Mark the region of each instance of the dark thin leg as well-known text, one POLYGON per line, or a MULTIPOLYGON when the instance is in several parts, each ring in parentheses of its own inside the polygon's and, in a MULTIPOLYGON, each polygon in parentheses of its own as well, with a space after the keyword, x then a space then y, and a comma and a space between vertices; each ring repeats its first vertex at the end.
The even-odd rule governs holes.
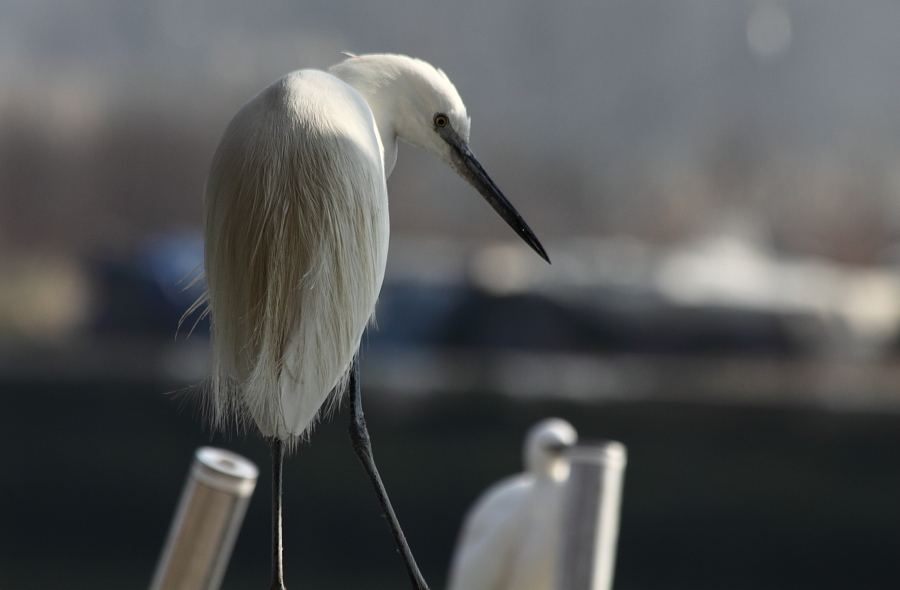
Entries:
POLYGON ((282 538, 282 471, 284 451, 284 442, 277 438, 273 438, 269 440, 271 453, 273 475, 272 486, 272 559, 271 590, 285 590, 283 576, 282 553, 283 549, 282 538))
POLYGON ((388 496, 378 472, 373 457, 372 448, 363 413, 361 403, 358 362, 354 360, 348 387, 351 399, 351 418, 349 428, 350 437, 354 449, 365 469, 374 488, 404 562, 414 590, 428 590, 428 587, 414 559, 390 502, 388 496))

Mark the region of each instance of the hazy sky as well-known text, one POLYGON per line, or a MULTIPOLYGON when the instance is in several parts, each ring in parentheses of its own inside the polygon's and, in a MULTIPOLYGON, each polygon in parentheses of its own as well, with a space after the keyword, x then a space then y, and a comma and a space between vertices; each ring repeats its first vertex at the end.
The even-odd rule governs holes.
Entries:
MULTIPOLYGON (((845 188, 869 172, 845 174, 832 163, 875 156, 879 179, 897 175, 895 188, 858 189, 875 200, 900 194, 900 165, 884 173, 886 159, 900 164, 900 4, 894 0, 625 0, 412 2, 407 0, 362 3, 337 0, 261 0, 257 1, 167 0, 0 0, 0 117, 25 118, 50 137, 79 137, 112 118, 110 113, 151 109, 181 126, 195 125, 197 162, 207 162, 216 137, 239 106, 268 83, 295 68, 326 67, 342 58, 340 52, 401 52, 426 59, 445 70, 458 87, 472 118, 472 148, 527 218, 537 216, 536 230, 550 233, 632 231, 628 216, 657 216, 659 225, 680 229, 715 207, 711 203, 764 168, 764 176, 778 176, 773 166, 811 158, 825 188, 841 185, 823 223, 842 224, 857 187, 845 188), (626 186, 618 178, 661 178, 659 190, 626 186), (617 202, 637 211, 616 214, 617 202)), ((454 226, 456 231, 496 229, 466 185, 435 161, 408 149, 402 152, 392 183, 392 213, 397 228, 454 226)), ((813 197, 789 200, 804 191, 817 197, 817 186, 797 190, 779 185, 764 198, 803 220, 813 197)), ((197 165, 190 184, 171 199, 199 203, 202 166, 197 165)), ((764 203, 768 217, 795 225, 795 218, 764 203)), ((183 209, 157 212, 157 218, 187 219, 183 209)), ((864 218, 853 232, 872 234, 864 218)), ((900 228, 900 206, 887 212, 900 228)), ((885 213, 877 203, 869 217, 877 219, 885 213)))
POLYGON ((392 51, 419 56, 445 69, 457 84, 473 117, 475 137, 534 138, 535 149, 565 149, 570 143, 590 154, 678 142, 745 126, 777 141, 827 141, 856 132, 877 133, 897 142, 900 75, 900 4, 891 0, 794 0, 782 2, 687 0, 660 3, 654 0, 579 0, 552 3, 532 0, 432 2, 391 1, 374 3, 281 0, 241 1, 0 0, 0 99, 58 93, 88 102, 155 94, 172 103, 232 112, 232 106, 285 72, 302 67, 325 67, 341 58, 339 51, 392 51), (774 44, 774 55, 753 54, 747 33, 750 21, 756 22, 756 42, 774 44), (779 11, 787 17, 787 42, 778 16, 779 11))

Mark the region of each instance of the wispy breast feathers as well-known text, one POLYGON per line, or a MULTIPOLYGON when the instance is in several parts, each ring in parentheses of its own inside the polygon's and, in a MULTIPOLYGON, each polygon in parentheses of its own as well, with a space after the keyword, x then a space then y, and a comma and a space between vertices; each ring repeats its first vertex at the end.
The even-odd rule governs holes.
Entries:
POLYGON ((206 265, 212 325, 214 363, 208 401, 212 421, 219 425, 237 410, 253 418, 265 436, 298 436, 309 426, 330 391, 343 380, 375 303, 383 275, 387 237, 387 201, 377 133, 367 106, 358 95, 340 82, 320 72, 295 72, 272 85, 242 108, 227 128, 213 161, 206 189, 206 265))

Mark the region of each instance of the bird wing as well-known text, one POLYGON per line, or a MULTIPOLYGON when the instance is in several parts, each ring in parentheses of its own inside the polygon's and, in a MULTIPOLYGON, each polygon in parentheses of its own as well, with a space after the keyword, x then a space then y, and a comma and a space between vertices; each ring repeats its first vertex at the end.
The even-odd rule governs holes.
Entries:
POLYGON ((449 575, 448 590, 506 590, 520 539, 533 483, 533 476, 520 474, 501 481, 487 489, 467 513, 456 546, 449 575))
POLYGON ((523 531, 519 534, 517 550, 512 562, 507 583, 509 589, 522 590, 547 590, 553 588, 558 554, 561 524, 562 505, 565 489, 565 483, 551 478, 536 477, 528 501, 528 506, 523 511, 525 516, 522 520, 523 531))
POLYGON ((388 235, 387 198, 380 141, 370 109, 357 92, 330 74, 305 69, 285 76, 248 102, 229 124, 214 156, 205 193, 205 261, 213 339, 213 363, 208 402, 214 422, 219 425, 233 416, 251 416, 265 436, 289 439, 306 431, 333 388, 340 390, 367 323, 372 314, 384 274, 388 235))

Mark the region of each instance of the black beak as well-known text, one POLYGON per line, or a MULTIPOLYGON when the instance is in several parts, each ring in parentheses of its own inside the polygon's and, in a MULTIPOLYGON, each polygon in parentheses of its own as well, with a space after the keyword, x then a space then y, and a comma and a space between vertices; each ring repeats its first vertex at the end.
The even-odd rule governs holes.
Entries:
POLYGON ((550 264, 550 261, 542 245, 524 220, 487 174, 468 147, 451 127, 447 126, 436 130, 451 147, 451 162, 457 173, 470 183, 519 236, 542 258, 550 264))
POLYGON ((560 442, 556 443, 550 444, 545 447, 545 448, 549 454, 558 456, 563 454, 565 451, 571 447, 571 445, 560 442))

